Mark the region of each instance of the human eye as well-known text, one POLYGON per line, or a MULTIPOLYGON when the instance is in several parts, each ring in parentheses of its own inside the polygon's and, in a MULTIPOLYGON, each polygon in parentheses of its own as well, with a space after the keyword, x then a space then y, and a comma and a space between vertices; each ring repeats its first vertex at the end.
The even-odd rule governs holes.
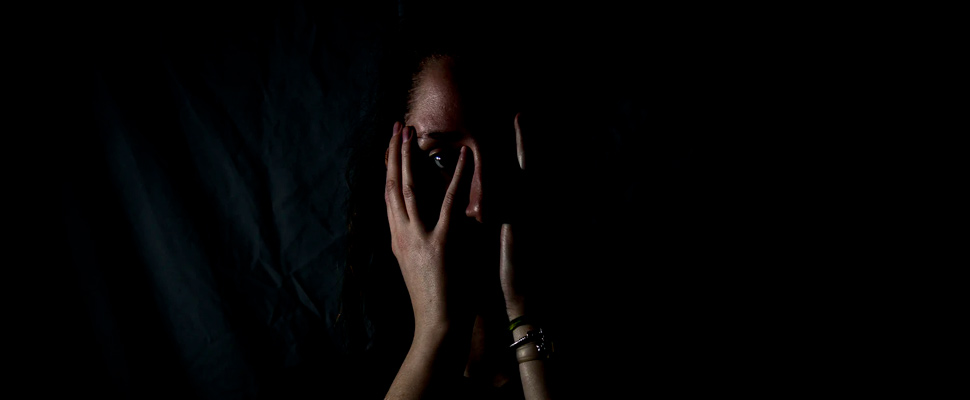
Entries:
POLYGON ((458 152, 454 150, 439 150, 441 151, 432 152, 429 156, 437 169, 444 170, 449 170, 455 167, 458 157, 458 152))

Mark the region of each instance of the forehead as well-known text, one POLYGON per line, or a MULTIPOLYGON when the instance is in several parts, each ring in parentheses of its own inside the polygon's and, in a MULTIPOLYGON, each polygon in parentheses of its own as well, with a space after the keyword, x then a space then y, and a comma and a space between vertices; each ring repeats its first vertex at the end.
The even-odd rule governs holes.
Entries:
POLYGON ((409 103, 409 113, 405 123, 414 127, 419 137, 431 132, 447 132, 460 131, 462 127, 462 114, 460 97, 453 75, 453 61, 447 58, 428 61, 423 67, 416 79, 416 85, 412 91, 409 103))

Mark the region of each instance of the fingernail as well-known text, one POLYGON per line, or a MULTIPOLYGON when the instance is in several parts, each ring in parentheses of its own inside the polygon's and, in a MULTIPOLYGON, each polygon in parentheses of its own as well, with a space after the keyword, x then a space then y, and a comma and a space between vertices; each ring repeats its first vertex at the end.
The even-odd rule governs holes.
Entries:
POLYGON ((402 139, 403 143, 407 143, 410 141, 412 133, 410 127, 405 127, 403 132, 402 139))
POLYGON ((400 122, 396 121, 395 122, 393 127, 392 136, 398 133, 400 129, 400 122))

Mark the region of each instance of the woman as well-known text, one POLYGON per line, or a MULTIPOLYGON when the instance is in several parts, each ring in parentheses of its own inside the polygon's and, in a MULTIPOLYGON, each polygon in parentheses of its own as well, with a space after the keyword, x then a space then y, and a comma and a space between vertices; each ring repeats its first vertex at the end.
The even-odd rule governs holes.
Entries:
MULTIPOLYGON (((520 113, 511 113, 510 87, 515 85, 508 76, 499 72, 502 59, 439 49, 414 52, 417 67, 411 77, 403 120, 394 121, 385 151, 384 202, 392 252, 399 269, 413 312, 413 336, 385 397, 389 398, 466 397, 475 392, 530 399, 549 398, 546 372, 551 346, 524 291, 521 230, 525 223, 521 217, 527 207, 522 182, 526 164, 525 140, 520 113)), ((352 217, 352 233, 356 244, 360 239, 362 207, 358 205, 352 217)), ((356 265, 380 263, 357 256, 356 265)), ((394 291, 385 281, 383 292, 388 299, 394 291)), ((350 255, 352 267, 360 247, 350 255)), ((355 198, 359 200, 363 192, 355 190, 355 198)), ((364 177, 358 176, 354 183, 360 185, 364 177)), ((371 270, 370 281, 378 279, 371 270)), ((378 229, 372 220, 369 229, 378 229)))

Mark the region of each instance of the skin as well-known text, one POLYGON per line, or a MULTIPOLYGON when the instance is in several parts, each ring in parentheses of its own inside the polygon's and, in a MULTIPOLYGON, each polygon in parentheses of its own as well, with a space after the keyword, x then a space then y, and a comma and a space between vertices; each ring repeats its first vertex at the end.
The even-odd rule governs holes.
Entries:
MULTIPOLYGON (((399 263, 410 297, 415 319, 415 332, 411 347, 387 394, 387 399, 415 399, 448 395, 448 383, 469 370, 469 359, 481 359, 482 344, 481 329, 470 329, 475 320, 473 307, 476 291, 469 289, 476 279, 468 279, 468 265, 463 258, 474 247, 498 246, 498 265, 492 267, 491 273, 499 275, 507 318, 511 320, 525 314, 527 301, 516 288, 515 226, 509 223, 491 223, 501 220, 499 213, 489 207, 489 168, 501 160, 488 158, 487 136, 474 130, 465 118, 461 97, 452 73, 453 61, 446 57, 427 63, 419 74, 405 123, 395 123, 388 151, 385 200, 392 239, 392 249, 399 263), (436 184, 420 180, 416 164, 429 162, 426 157, 446 154, 457 155, 453 174, 448 167, 441 170, 439 179, 440 206, 436 214, 420 204, 438 200, 439 196, 428 195, 417 183, 436 184), (495 237, 477 243, 467 237, 480 238, 467 232, 484 232, 495 237)), ((533 360, 519 363, 519 371, 526 399, 548 399, 544 360, 533 360)), ((518 114, 512 123, 516 133, 516 158, 514 168, 520 171, 525 168, 525 155, 518 114)), ((520 358, 536 354, 535 346, 522 346, 517 353, 520 358)), ((512 331, 516 340, 535 327, 524 325, 512 331)))

